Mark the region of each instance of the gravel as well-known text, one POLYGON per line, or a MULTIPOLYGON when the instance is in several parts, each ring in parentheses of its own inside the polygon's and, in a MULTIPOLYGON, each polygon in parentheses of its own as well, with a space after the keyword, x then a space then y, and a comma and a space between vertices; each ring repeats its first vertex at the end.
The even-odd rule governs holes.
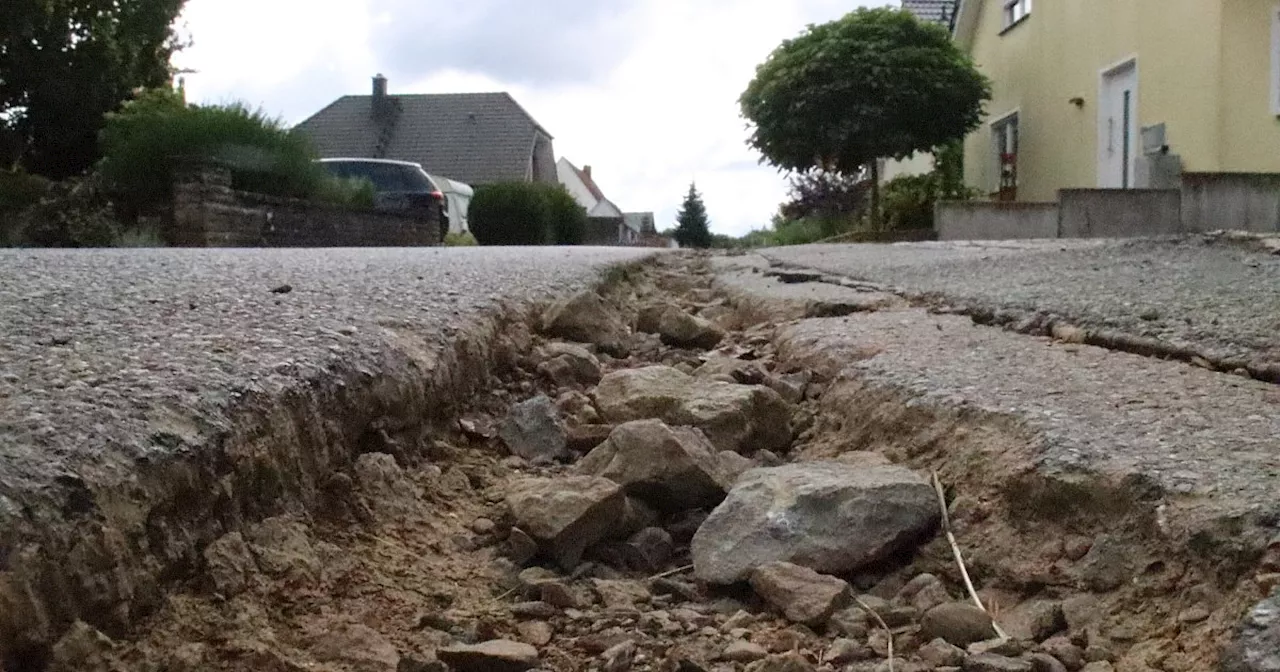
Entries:
POLYGON ((224 411, 246 395, 280 395, 342 362, 377 374, 379 362, 396 351, 440 348, 459 329, 497 307, 542 299, 591 283, 608 264, 639 259, 652 251, 602 248, 409 248, 405 249, 357 249, 0 251, 0 510, 23 492, 67 477, 100 485, 128 480, 135 461, 165 458, 216 436, 224 411))
POLYGON ((768 258, 858 279, 886 283, 912 294, 940 294, 957 303, 1055 313, 1088 327, 1106 328, 1160 339, 1219 357, 1242 357, 1280 363, 1280 257, 1197 237, 1185 239, 1087 240, 917 243, 889 245, 815 245, 765 250, 768 258))

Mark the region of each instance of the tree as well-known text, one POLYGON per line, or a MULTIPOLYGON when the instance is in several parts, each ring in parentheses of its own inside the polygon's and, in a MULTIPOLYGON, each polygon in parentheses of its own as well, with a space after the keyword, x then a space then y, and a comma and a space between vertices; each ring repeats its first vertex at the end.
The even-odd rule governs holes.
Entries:
POLYGON ((788 219, 799 219, 809 217, 832 221, 844 228, 849 228, 853 221, 866 211, 867 196, 870 189, 868 181, 855 176, 812 170, 793 175, 789 182, 789 201, 781 205, 781 214, 788 219))
POLYGON ((906 11, 863 8, 832 22, 809 27, 800 36, 783 42, 756 70, 756 75, 739 99, 741 112, 753 127, 748 143, 762 154, 763 161, 787 171, 821 170, 851 176, 870 166, 872 182, 872 220, 879 224, 878 158, 900 159, 918 151, 929 151, 974 130, 981 121, 984 101, 990 99, 990 85, 968 57, 954 45, 944 27, 921 22, 906 11))
POLYGON ((172 80, 170 57, 184 46, 174 30, 174 22, 186 0, 2 0, 0 6, 0 132, 3 142, 30 172, 60 179, 85 172, 97 159, 97 137, 107 112, 113 111, 138 88, 160 86, 172 80))
POLYGON ((703 248, 709 248, 713 240, 709 227, 710 226, 705 206, 695 184, 691 183, 688 193, 677 216, 677 225, 674 236, 677 241, 682 247, 703 248))

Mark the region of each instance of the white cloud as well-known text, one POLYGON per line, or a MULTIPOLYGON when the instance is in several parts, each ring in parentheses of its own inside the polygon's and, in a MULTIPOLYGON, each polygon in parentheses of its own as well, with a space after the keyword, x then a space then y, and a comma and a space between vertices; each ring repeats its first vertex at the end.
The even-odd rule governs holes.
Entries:
MULTIPOLYGON (((606 54, 616 65, 598 76, 567 80, 525 77, 503 81, 500 75, 450 67, 446 57, 427 65, 376 63, 376 40, 397 23, 385 0, 189 0, 184 16, 196 44, 176 62, 199 71, 187 77, 189 98, 202 101, 245 100, 296 123, 343 94, 367 92, 371 75, 378 71, 417 72, 418 76, 391 80, 392 93, 507 90, 555 136, 556 153, 580 165, 589 164, 604 193, 626 210, 655 210, 660 228, 671 224, 690 181, 697 180, 716 232, 736 235, 766 224, 786 191, 783 177, 769 167, 756 165, 757 155, 743 144, 747 134, 735 102, 759 63, 782 40, 797 34, 806 24, 833 19, 863 3, 824 0, 639 0, 622 17, 633 37, 617 47, 625 54, 606 54)), ((581 55, 588 59, 611 46, 619 17, 613 16, 599 43, 581 55)), ((545 50, 561 48, 553 36, 541 35, 545 50)), ((572 45, 581 49, 583 25, 576 25, 572 45)), ((432 26, 425 26, 422 39, 430 40, 432 26)))

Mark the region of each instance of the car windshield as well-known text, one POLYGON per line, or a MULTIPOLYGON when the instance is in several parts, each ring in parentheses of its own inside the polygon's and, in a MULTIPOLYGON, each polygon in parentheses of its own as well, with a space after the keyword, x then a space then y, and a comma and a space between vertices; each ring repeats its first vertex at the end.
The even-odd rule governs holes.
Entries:
POLYGON ((426 174, 416 166, 386 163, 357 161, 323 162, 329 172, 336 177, 347 179, 366 179, 372 182, 377 192, 395 192, 428 193, 437 190, 426 174))

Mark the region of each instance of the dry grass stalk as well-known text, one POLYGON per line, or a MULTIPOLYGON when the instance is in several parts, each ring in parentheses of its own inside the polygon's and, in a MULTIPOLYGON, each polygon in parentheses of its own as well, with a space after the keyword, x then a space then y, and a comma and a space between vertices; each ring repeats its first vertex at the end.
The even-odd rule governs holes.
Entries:
MULTIPOLYGON (((973 584, 964 561, 960 548, 952 530, 943 486, 936 471, 932 473, 932 481, 940 506, 943 529, 952 551, 969 595, 974 604, 985 613, 990 613, 980 599, 973 584)), ((1002 640, 1008 640, 1008 636, 993 618, 992 625, 998 637, 1002 640)))
POLYGON ((884 629, 887 635, 887 655, 889 672, 894 672, 894 646, 893 633, 881 616, 872 608, 859 598, 855 596, 856 603, 863 609, 872 615, 882 629, 884 629))

